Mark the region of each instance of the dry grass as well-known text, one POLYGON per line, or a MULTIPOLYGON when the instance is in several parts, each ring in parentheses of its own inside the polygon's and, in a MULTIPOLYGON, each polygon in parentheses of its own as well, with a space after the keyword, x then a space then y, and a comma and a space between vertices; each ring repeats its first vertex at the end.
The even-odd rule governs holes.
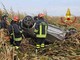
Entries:
MULTIPOLYGON (((77 41, 76 38, 72 37, 73 38, 73 40, 69 39, 69 40, 67 40, 67 41, 61 44, 61 41, 59 42, 57 41, 56 43, 54 43, 54 45, 49 45, 49 47, 47 53, 45 55, 50 55, 49 57, 46 57, 46 56, 40 56, 40 58, 39 58, 40 60, 51 60, 49 58, 54 58, 54 59, 57 59, 58 58, 58 56, 55 57, 54 55, 56 54, 58 54, 58 55, 61 54, 60 52, 62 52, 63 53, 66 54, 66 55, 69 54, 71 51, 73 54, 72 55, 74 55, 75 53, 74 54, 72 50, 75 50, 76 49, 76 50, 79 50, 80 47, 80 41, 77 41), (77 44, 74 47, 73 44, 77 44), (52 49, 49 49, 49 48, 52 48, 52 49), (75 40, 75 43, 74 43, 75 40), (57 50, 54 50, 57 49, 57 50), (53 57, 52 54, 53 54, 53 57), (69 49, 67 50, 67 49, 69 49), (70 52, 69 51, 70 50, 70 52), (52 53, 52 52, 54 52, 52 53), (71 44, 72 44, 72 45, 71 44), (58 51, 59 50, 59 51, 58 51), (49 52, 49 53, 48 53, 49 52), (57 53, 58 52, 58 53, 57 53), (69 52, 69 53, 68 52, 69 52), (67 53, 67 54, 66 54, 67 53)), ((48 16, 46 15, 45 18, 50 24, 53 24, 60 27, 64 27, 65 24, 61 22, 60 17, 56 17, 54 16, 52 17, 52 16, 48 16)), ((6 60, 12 60, 10 58, 13 58, 11 57, 11 53, 12 52, 11 49, 8 48, 12 48, 7 44, 7 46, 6 45, 4 49, 6 50, 2 52, 0 52, 0 57, 2 57, 2 59, 1 60, 3 59, 4 60, 6 59, 6 60), (7 58, 6 58, 7 57, 7 58), (5 58, 5 59, 4 58, 5 58)), ((9 11, 9 18, 13 18, 13 16, 15 16, 16 15, 20 17, 20 19, 23 19, 25 15, 25 14, 18 12, 18 13, 16 13, 13 10, 9 11)), ((80 31, 80 17, 77 17, 77 21, 76 21, 77 22, 71 25, 73 27, 77 28, 77 30, 79 30, 80 31)), ((28 54, 31 54, 32 53, 32 49, 34 50, 32 46, 31 51, 30 50, 28 51, 28 50, 25 50, 26 47, 28 48, 28 45, 24 45, 22 46, 24 49, 22 49, 22 52, 24 50, 26 51, 26 53, 30 51, 31 53, 28 53, 28 54), (25 47, 25 48, 24 48, 25 47)), ((79 56, 79 58, 76 56, 76 57, 71 57, 70 55, 69 58, 70 58, 70 60, 74 59, 75 58, 75 60, 80 60, 80 56, 79 56)), ((20 53, 20 54, 22 57, 19 57, 22 58, 23 57, 23 59, 25 58, 25 60, 26 60, 26 58, 31 58, 31 57, 26 57, 27 55, 24 56, 24 54, 23 53, 20 53), (24 56, 24 57, 23 56, 24 56)), ((3 14, 4 11, 0 9, 0 18, 1 18, 1 16, 3 14)), ((36 57, 36 55, 33 56, 35 58, 31 60, 38 60, 38 58, 36 57)), ((64 60, 63 56, 62 58, 60 57, 61 59, 59 59, 59 60, 63 59, 64 60)), ((0 38, 3 38, 3 37, 1 37, 1 34, 0 34, 0 38)), ((78 38, 80 37, 80 35, 77 36, 78 38), (78 37, 79 36, 79 37, 78 37)), ((0 41, 0 45, 2 45, 0 41)), ((80 53, 79 51, 78 54, 80 55, 79 53, 80 53)), ((0 46, 0 48, 3 46, 0 46)), ((3 36, 5 36, 2 34, 3 36)), ((62 54, 62 55, 64 55, 62 54)), ((68 26, 69 27, 69 26, 68 26)), ((1 32, 0 32, 1 33, 1 32)), ((79 40, 79 39, 78 39, 79 40)), ((1 41, 1 40, 0 40, 1 41)), ((32 56, 32 55, 31 55, 32 56)), ((53 60, 53 59, 52 59, 53 60)), ((69 59, 68 59, 69 60, 69 59)))

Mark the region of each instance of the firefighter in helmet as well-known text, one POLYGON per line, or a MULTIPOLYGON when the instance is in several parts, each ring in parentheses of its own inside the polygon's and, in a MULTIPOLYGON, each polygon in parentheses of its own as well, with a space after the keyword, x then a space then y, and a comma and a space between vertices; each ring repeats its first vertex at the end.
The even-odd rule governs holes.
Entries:
POLYGON ((46 22, 44 18, 44 14, 40 13, 39 15, 38 13, 38 19, 35 24, 35 31, 34 29, 36 40, 36 48, 38 49, 42 47, 43 49, 45 46, 45 40, 47 36, 48 23, 46 22))
POLYGON ((9 32, 11 37, 10 43, 14 46, 17 48, 15 49, 18 49, 20 45, 22 38, 22 30, 19 25, 19 20, 18 16, 14 16, 14 17, 9 28, 9 32))

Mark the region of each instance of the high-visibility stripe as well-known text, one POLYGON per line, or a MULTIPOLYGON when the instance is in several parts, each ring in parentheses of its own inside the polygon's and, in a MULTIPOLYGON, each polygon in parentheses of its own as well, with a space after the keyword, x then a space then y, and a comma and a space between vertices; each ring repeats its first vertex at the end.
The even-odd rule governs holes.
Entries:
MULTIPOLYGON (((22 37, 16 38, 15 39, 14 28, 12 26, 13 33, 10 35, 14 35, 13 36, 14 41, 21 41, 22 39, 22 37)), ((21 32, 22 32, 22 31, 21 30, 21 32)))
POLYGON ((35 29, 34 32, 38 33, 37 32, 39 31, 35 29))
POLYGON ((39 32, 41 36, 42 32, 42 25, 40 25, 40 32, 39 32))
POLYGON ((18 38, 15 38, 14 34, 12 32, 11 36, 12 34, 15 41, 19 41, 22 40, 22 37, 18 38))
POLYGON ((41 47, 36 47, 38 49, 41 47))
POLYGON ((36 37, 41 38, 46 38, 46 35, 42 35, 39 34, 38 33, 36 37))
POLYGON ((14 38, 15 41, 21 41, 22 39, 22 37, 18 38, 14 38))
POLYGON ((46 38, 47 31, 46 30, 47 30, 47 26, 45 26, 45 30, 45 34, 42 34, 42 26, 41 24, 39 29, 40 29, 39 35, 38 33, 36 36, 37 37, 42 38, 46 38))
MULTIPOLYGON (((47 30, 47 26, 45 26, 45 30, 47 30)), ((45 34, 47 34, 47 31, 45 31, 45 34)))
POLYGON ((9 34, 12 35, 13 35, 13 33, 9 34))

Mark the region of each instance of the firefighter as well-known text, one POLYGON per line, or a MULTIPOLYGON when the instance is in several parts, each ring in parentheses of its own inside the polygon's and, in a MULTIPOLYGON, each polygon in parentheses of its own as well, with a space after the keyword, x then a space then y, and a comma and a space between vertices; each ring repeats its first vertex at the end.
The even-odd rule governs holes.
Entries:
POLYGON ((15 49, 18 49, 20 45, 22 38, 22 30, 19 25, 19 19, 16 15, 11 22, 11 24, 8 29, 9 29, 9 33, 11 37, 10 43, 14 46, 17 48, 15 49))
POLYGON ((34 30, 36 38, 36 48, 39 49, 40 47, 44 48, 45 46, 45 40, 47 36, 47 33, 48 25, 44 18, 44 14, 40 13, 39 15, 38 13, 38 19, 35 24, 35 30, 34 30))
POLYGON ((2 15, 1 22, 1 28, 7 29, 7 27, 9 23, 8 19, 8 15, 7 14, 3 14, 5 15, 2 15))

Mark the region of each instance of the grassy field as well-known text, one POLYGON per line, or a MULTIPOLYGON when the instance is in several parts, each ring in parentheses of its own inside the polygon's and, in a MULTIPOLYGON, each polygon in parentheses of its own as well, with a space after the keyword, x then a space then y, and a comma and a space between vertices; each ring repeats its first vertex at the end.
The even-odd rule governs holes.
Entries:
MULTIPOLYGON (((35 46, 33 46, 26 42, 30 39, 27 39, 25 42, 24 40, 19 50, 14 50, 14 48, 9 44, 9 40, 7 43, 5 40, 6 45, 3 45, 1 41, 2 41, 0 38, 0 59, 3 60, 13 60, 12 57, 13 59, 13 55, 17 54, 18 58, 20 58, 20 60, 80 60, 80 34, 78 31, 77 35, 78 34, 77 36, 76 34, 72 36, 67 40, 60 40, 62 41, 55 40, 53 44, 49 44, 46 48, 42 49, 40 49, 38 53, 36 53, 35 46)), ((65 28, 65 24, 61 22, 61 17, 55 16, 51 16, 45 15, 45 19, 49 22, 47 23, 53 24, 62 28, 65 28)), ((18 13, 20 12, 16 13, 12 11, 14 10, 8 11, 9 13, 9 18, 14 18, 12 17, 16 15, 19 16, 20 19, 23 19, 26 15, 23 13, 18 13)), ((71 25, 67 25, 69 26, 66 28, 75 27, 79 32, 80 30, 80 16, 77 16, 77 19, 75 23, 71 25)), ((4 11, 0 9, 0 19, 1 17, 4 12, 4 11)), ((4 38, 4 34, 3 33, 4 33, 1 29, 0 35, 2 32, 3 35, 2 39, 7 40, 5 39, 4 38)), ((73 18, 74 20, 74 17, 73 18)))

